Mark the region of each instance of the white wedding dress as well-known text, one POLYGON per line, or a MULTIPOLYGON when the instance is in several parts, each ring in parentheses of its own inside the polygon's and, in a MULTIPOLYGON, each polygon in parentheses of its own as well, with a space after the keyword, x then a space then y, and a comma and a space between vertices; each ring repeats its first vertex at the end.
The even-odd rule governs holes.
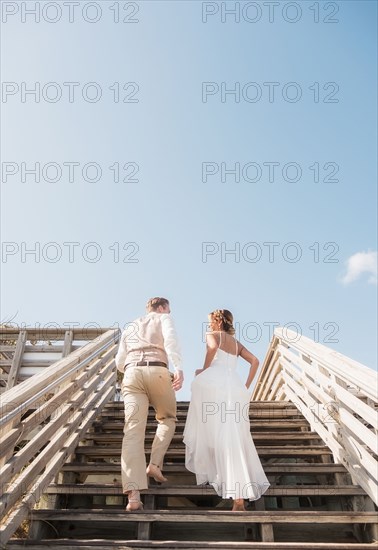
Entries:
POLYGON ((184 431, 184 442, 186 446, 186 468, 195 473, 198 485, 209 483, 213 486, 218 495, 224 498, 258 500, 270 485, 263 469, 250 433, 249 410, 250 394, 236 372, 237 358, 237 341, 236 344, 236 355, 223 351, 219 347, 210 366, 194 378, 191 388, 192 395, 184 431))

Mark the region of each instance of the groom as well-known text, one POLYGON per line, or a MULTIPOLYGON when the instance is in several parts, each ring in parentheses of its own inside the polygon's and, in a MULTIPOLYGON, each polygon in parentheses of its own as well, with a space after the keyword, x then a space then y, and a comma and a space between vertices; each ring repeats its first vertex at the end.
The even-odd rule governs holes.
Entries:
POLYGON ((161 472, 164 457, 174 434, 176 425, 176 403, 175 392, 182 387, 183 375, 181 368, 181 355, 174 326, 170 314, 169 300, 157 296, 147 302, 147 314, 130 323, 123 332, 115 361, 118 370, 124 373, 121 389, 124 400, 125 414, 125 421, 121 460, 123 492, 128 495, 127 512, 143 508, 140 498, 140 491, 148 488, 147 476, 152 477, 159 482, 167 481, 161 472), (155 409, 158 426, 152 446, 150 461, 147 469, 144 448, 145 433, 149 404, 155 409), (176 372, 172 376, 168 369, 168 355, 176 372))

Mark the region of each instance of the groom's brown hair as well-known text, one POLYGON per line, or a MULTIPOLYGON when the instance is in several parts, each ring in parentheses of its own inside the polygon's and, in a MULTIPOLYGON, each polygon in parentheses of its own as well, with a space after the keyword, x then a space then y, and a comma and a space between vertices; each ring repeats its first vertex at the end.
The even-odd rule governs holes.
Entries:
POLYGON ((146 307, 147 311, 151 312, 152 311, 156 311, 159 307, 160 306, 165 307, 165 306, 169 305, 169 300, 165 298, 159 297, 154 297, 156 298, 151 298, 147 303, 146 307))

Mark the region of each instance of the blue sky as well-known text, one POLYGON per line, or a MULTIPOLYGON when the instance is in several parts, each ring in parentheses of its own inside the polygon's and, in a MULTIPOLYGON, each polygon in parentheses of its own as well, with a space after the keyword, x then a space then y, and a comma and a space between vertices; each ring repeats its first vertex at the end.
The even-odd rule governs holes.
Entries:
POLYGON ((188 399, 194 370, 202 366, 204 347, 202 335, 208 312, 221 307, 233 311, 241 340, 262 362, 269 343, 269 325, 295 323, 303 334, 376 369, 376 145, 376 102, 377 84, 376 39, 377 5, 374 1, 305 2, 281 2, 272 15, 264 2, 157 1, 80 3, 70 24, 67 9, 61 1, 61 14, 40 2, 3 2, 1 53, 3 90, 2 109, 2 295, 1 320, 30 325, 53 323, 122 327, 143 312, 148 297, 168 296, 183 350, 186 385, 177 398, 188 399), (22 171, 40 162, 40 181, 22 171), (34 88, 40 82, 39 103, 31 94, 22 97, 22 90, 34 88), (24 11, 37 3, 41 21, 24 11), (110 7, 117 4, 122 17, 118 24, 110 7), (76 163, 73 181, 69 181, 68 163, 76 163), (121 182, 114 181, 115 162, 120 166, 121 182), (240 9, 240 22, 224 9, 240 9), (73 101, 69 102, 68 83, 75 83, 73 101), (240 177, 224 172, 239 166, 240 177), (222 94, 222 90, 240 90, 240 94, 222 94), (50 102, 55 92, 61 93, 61 100, 50 102), (99 90, 102 95, 97 102, 90 101, 99 90), (202 95, 205 86, 215 93, 202 95), (118 88, 121 101, 113 101, 118 88))

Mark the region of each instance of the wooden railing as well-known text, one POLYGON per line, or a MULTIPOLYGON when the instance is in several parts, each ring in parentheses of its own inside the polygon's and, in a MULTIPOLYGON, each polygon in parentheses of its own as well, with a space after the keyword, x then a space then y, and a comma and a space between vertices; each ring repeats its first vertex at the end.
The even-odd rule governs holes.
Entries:
MULTIPOLYGON (((0 440, 0 481, 1 485, 0 508, 2 519, 0 527, 0 542, 5 544, 34 507, 60 469, 73 452, 85 433, 104 405, 114 396, 116 381, 114 360, 120 335, 120 330, 109 330, 75 351, 1 395, 0 440)), ((332 451, 336 462, 342 463, 349 471, 354 483, 361 485, 374 502, 378 503, 377 486, 378 471, 377 414, 378 397, 376 372, 328 348, 286 329, 279 328, 275 331, 252 396, 252 400, 291 400, 332 451)))
POLYGON ((79 349, 1 395, 0 442, 0 477, 1 483, 0 510, 2 519, 0 527, 0 539, 2 544, 6 543, 40 498, 49 484, 76 447, 82 436, 106 403, 111 399, 115 391, 116 375, 114 360, 118 345, 119 330, 109 330, 79 349))
POLYGON ((252 400, 291 400, 310 423, 312 430, 316 431, 333 452, 334 460, 343 464, 351 475, 353 483, 360 485, 377 505, 378 503, 378 440, 377 436, 378 424, 378 379, 377 372, 335 351, 287 329, 280 327, 275 330, 252 396, 252 400))
POLYGON ((17 327, 9 325, 0 325, 0 393, 4 392, 49 367, 55 362, 103 334, 112 328, 91 327, 91 326, 78 328, 58 327, 59 326, 34 328, 24 327, 17 327))

